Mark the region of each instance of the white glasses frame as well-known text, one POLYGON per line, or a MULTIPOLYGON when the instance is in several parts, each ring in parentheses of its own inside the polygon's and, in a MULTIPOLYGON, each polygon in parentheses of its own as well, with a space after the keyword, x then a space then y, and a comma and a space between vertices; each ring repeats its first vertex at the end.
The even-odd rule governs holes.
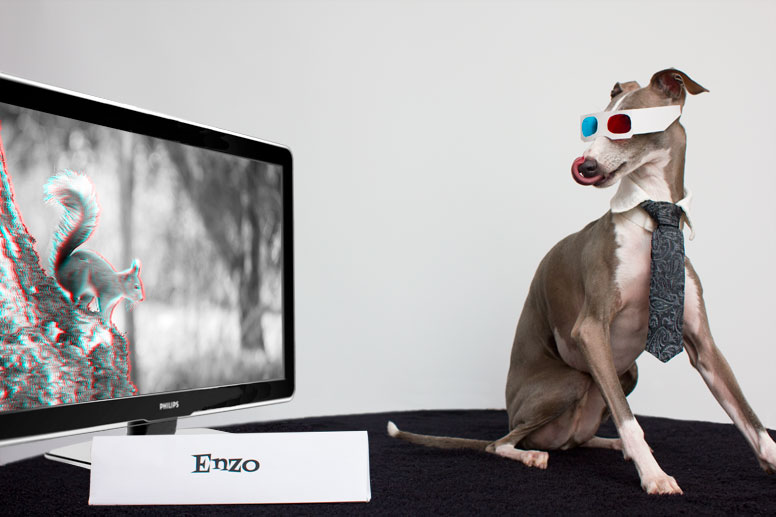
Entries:
POLYGON ((644 134, 665 131, 681 114, 681 106, 676 105, 647 108, 612 111, 605 111, 580 116, 580 136, 583 141, 590 141, 602 136, 613 140, 626 139, 638 134, 644 134), (610 133, 607 126, 609 118, 620 114, 627 115, 631 121, 631 129, 626 133, 610 133), (597 131, 586 137, 582 132, 582 122, 589 117, 595 117, 597 121, 597 131))

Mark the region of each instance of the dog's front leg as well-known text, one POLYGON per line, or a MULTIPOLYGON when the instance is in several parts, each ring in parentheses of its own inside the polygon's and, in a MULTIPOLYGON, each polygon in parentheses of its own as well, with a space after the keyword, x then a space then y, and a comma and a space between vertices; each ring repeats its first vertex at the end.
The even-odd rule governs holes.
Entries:
POLYGON ((685 310, 684 342, 690 362, 698 371, 714 396, 738 428, 743 434, 754 451, 763 470, 771 474, 776 472, 776 445, 746 400, 740 387, 728 363, 712 338, 699 279, 688 260, 687 265, 687 292, 685 310))
POLYGON ((681 490, 674 478, 666 474, 659 466, 645 440, 643 431, 631 411, 616 372, 613 360, 609 332, 609 324, 592 315, 583 318, 575 325, 572 336, 583 353, 591 373, 600 390, 611 413, 622 442, 624 456, 632 459, 637 469, 643 489, 650 494, 682 494, 681 490))

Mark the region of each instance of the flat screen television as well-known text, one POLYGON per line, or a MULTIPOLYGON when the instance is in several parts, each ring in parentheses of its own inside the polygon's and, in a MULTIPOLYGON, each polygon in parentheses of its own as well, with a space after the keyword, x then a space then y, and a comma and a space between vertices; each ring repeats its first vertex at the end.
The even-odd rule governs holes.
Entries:
POLYGON ((174 432, 176 418, 290 400, 294 390, 294 345, 292 159, 289 149, 279 145, 0 74, 0 397, 0 446, 127 425, 130 433, 174 432))

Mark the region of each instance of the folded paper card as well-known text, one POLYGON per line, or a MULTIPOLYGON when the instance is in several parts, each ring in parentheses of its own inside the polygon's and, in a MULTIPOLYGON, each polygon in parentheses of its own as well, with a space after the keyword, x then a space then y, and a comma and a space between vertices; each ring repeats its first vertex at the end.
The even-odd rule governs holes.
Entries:
POLYGON ((344 432, 272 433, 243 434, 93 437, 91 481, 89 505, 285 503, 341 502, 368 502, 371 496, 367 431, 344 432))

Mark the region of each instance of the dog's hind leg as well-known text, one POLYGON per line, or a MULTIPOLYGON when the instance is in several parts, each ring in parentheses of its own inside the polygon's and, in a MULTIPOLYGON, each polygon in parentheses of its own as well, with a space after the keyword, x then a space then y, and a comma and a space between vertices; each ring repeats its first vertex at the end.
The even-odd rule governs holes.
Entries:
POLYGON ((508 404, 511 432, 488 445, 485 451, 519 461, 527 465, 543 469, 547 467, 549 455, 546 451, 517 448, 522 445, 544 449, 557 449, 568 443, 575 433, 579 422, 578 414, 592 382, 588 375, 563 365, 557 364, 535 369, 541 374, 534 374, 524 378, 520 374, 510 375, 510 380, 522 378, 523 382, 509 383, 507 391, 511 396, 508 404))
POLYGON ((548 464, 549 453, 545 451, 519 449, 509 443, 505 443, 495 447, 491 451, 490 447, 486 450, 503 457, 519 461, 528 466, 542 469, 546 469, 548 464))
POLYGON ((620 451, 624 451, 623 450, 622 440, 618 438, 604 438, 596 436, 584 443, 580 444, 580 447, 595 448, 611 449, 620 451))

